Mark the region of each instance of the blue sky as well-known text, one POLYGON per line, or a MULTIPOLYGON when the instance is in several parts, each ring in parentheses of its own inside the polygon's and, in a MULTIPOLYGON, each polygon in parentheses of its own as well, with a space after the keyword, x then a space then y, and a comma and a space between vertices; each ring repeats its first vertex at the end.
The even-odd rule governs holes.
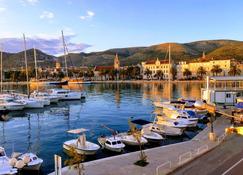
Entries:
POLYGON ((83 51, 88 52, 105 50, 111 48, 129 47, 138 46, 147 46, 160 43, 169 42, 179 42, 183 43, 197 40, 212 39, 230 39, 243 40, 243 24, 241 21, 243 14, 243 0, 237 0, 232 1, 228 0, 0 0, 0 44, 3 44, 4 50, 13 52, 22 50, 22 33, 26 33, 27 39, 28 47, 36 47, 51 54, 58 54, 62 51, 60 38, 61 30, 63 30, 68 44, 69 50, 76 52, 83 51))

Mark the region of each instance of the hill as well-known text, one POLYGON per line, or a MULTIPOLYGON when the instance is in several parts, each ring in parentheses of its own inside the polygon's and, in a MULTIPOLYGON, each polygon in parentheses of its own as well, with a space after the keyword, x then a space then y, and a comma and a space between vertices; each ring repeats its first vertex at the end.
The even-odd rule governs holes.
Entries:
MULTIPOLYGON (((67 58, 68 58, 68 66, 81 66, 112 65, 114 57, 116 53, 118 54, 122 65, 134 65, 146 60, 158 58, 160 59, 164 59, 168 53, 168 43, 164 43, 145 47, 139 47, 121 48, 111 49, 104 51, 100 52, 84 53, 85 52, 77 53, 70 53, 67 58)), ((206 40, 204 41, 198 41, 187 43, 171 43, 171 53, 173 61, 177 62, 180 61, 191 61, 200 57, 204 51, 208 59, 209 58, 219 59, 224 58, 234 58, 238 60, 243 60, 243 41, 227 40, 206 40)), ((4 53, 4 57, 3 62, 5 69, 14 68, 18 68, 24 65, 24 55, 23 51, 18 53, 4 53)), ((47 67, 53 67, 57 59, 63 63, 63 57, 56 57, 45 53, 37 49, 38 66, 47 67)), ((33 48, 27 51, 28 65, 30 66, 34 66, 33 48)))

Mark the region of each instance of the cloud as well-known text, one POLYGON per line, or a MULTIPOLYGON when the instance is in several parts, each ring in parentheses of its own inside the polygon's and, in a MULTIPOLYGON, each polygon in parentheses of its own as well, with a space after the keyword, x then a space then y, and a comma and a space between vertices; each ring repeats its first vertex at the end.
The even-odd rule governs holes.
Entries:
MULTIPOLYGON (((26 37, 27 46, 27 50, 34 47, 46 53, 53 55, 59 55, 63 54, 63 49, 62 40, 61 36, 55 35, 51 35, 53 36, 42 34, 41 34, 34 36, 26 37)), ((0 43, 3 44, 5 53, 6 52, 15 53, 23 50, 23 38, 17 38, 13 37, 11 38, 0 38, 0 43)), ((84 43, 77 43, 71 42, 71 39, 76 35, 70 34, 72 35, 65 35, 65 39, 69 52, 73 52, 78 53, 89 47, 91 47, 92 46, 84 43)))
POLYGON ((6 8, 0 7, 0 13, 3 12, 7 11, 6 10, 6 8))
POLYGON ((35 5, 40 1, 38 0, 21 0, 20 3, 21 1, 22 5, 27 5, 27 4, 31 5, 35 5))
POLYGON ((40 14, 40 19, 53 19, 54 17, 54 13, 53 13, 49 11, 43 11, 41 15, 40 14))
POLYGON ((95 13, 92 11, 87 11, 86 14, 87 15, 81 16, 80 17, 81 20, 85 20, 93 18, 94 15, 95 17, 95 13))

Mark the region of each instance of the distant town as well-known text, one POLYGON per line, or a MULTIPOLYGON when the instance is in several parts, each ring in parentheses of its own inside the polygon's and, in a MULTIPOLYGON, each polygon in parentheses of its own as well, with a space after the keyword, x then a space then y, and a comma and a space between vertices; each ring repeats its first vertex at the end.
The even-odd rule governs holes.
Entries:
MULTIPOLYGON (((118 54, 114 55, 114 64, 106 66, 96 66, 92 67, 84 66, 69 66, 66 71, 64 64, 59 60, 56 61, 54 68, 48 67, 46 68, 42 67, 38 67, 38 78, 43 81, 48 80, 59 80, 67 77, 75 79, 75 78, 85 80, 101 81, 114 80, 168 80, 170 75, 172 80, 203 80, 207 75, 212 76, 232 76, 243 75, 243 63, 239 61, 232 59, 220 59, 214 60, 213 58, 209 58, 202 52, 202 57, 195 61, 188 62, 184 61, 180 61, 176 63, 172 61, 170 64, 168 59, 156 58, 148 58, 147 61, 141 62, 140 64, 128 66, 121 66, 118 54)), ((26 75, 25 68, 21 66, 20 70, 16 69, 5 70, 3 76, 3 81, 25 81, 26 75)), ((30 78, 34 79, 35 75, 35 69, 31 67, 28 67, 29 74, 30 78)))

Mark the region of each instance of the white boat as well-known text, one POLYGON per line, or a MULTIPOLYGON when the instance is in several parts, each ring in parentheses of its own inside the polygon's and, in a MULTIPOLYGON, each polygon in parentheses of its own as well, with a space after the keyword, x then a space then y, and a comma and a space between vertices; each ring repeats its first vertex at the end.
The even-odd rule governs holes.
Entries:
POLYGON ((16 168, 13 168, 13 166, 11 166, 9 162, 9 158, 6 155, 4 148, 0 147, 0 175, 4 175, 9 174, 14 175, 12 174, 17 174, 17 172, 18 172, 16 168))
MULTIPOLYGON (((133 135, 126 133, 121 133, 117 135, 120 136, 122 142, 126 145, 135 146, 139 146, 139 142, 138 141, 133 135)), ((142 136, 140 139, 141 146, 142 145, 146 144, 148 143, 147 139, 142 136)))
POLYGON ((23 168, 23 169, 34 170, 39 170, 43 162, 43 160, 36 155, 32 153, 24 153, 26 154, 22 154, 16 159, 24 161, 25 165, 23 168))
POLYGON ((125 146, 125 144, 123 144, 120 137, 118 136, 112 136, 108 137, 99 137, 98 140, 99 144, 103 147, 102 148, 112 151, 117 152, 122 152, 125 146))
POLYGON ((3 110, 15 111, 18 110, 23 110, 26 104, 27 103, 21 102, 14 100, 14 98, 10 97, 0 97, 0 109, 3 110))
POLYGON ((38 98, 49 101, 51 103, 56 103, 54 104, 58 103, 58 102, 60 98, 56 95, 51 95, 46 92, 42 92, 35 90, 32 94, 31 92, 31 97, 36 98, 38 98))
POLYGON ((143 127, 141 131, 143 137, 149 141, 147 142, 161 142, 164 138, 159 134, 155 132, 151 131, 149 127, 143 127))
POLYGON ((87 129, 81 128, 82 129, 77 129, 66 131, 69 133, 74 134, 78 134, 82 133, 83 134, 79 136, 78 139, 74 139, 67 141, 63 143, 63 148, 68 151, 70 151, 73 147, 77 152, 78 154, 87 155, 92 155, 96 154, 96 153, 100 148, 100 146, 94 143, 90 142, 86 140, 85 131, 86 133, 87 129))
POLYGON ((43 108, 45 104, 46 103, 42 100, 37 98, 31 98, 21 97, 17 97, 17 100, 16 101, 24 103, 26 103, 25 108, 43 108))
POLYGON ((157 114, 155 123, 161 125, 165 125, 171 127, 179 128, 184 129, 188 127, 188 124, 192 124, 190 123, 186 123, 180 120, 175 120, 162 115, 158 115, 157 114))
POLYGON ((80 92, 64 89, 49 89, 48 92, 50 95, 54 95, 58 97, 61 100, 79 100, 83 98, 85 98, 85 97, 82 92, 80 92))
POLYGON ((183 133, 184 129, 172 127, 170 126, 158 124, 152 123, 150 124, 145 125, 142 127, 149 127, 151 131, 155 132, 162 135, 171 136, 181 136, 183 133))

